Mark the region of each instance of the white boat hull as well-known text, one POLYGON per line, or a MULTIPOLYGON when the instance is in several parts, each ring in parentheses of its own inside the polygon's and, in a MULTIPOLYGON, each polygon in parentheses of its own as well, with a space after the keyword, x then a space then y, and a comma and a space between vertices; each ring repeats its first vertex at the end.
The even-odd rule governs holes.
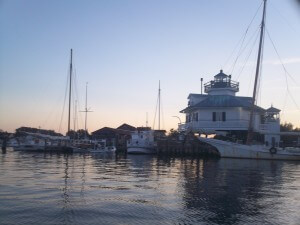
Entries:
POLYGON ((199 140, 206 143, 216 147, 220 154, 220 157, 229 158, 237 158, 256 159, 260 159, 283 160, 300 160, 300 151, 293 151, 295 152, 285 150, 281 148, 277 148, 277 153, 273 153, 273 154, 269 151, 270 147, 265 146, 261 145, 246 145, 219 140, 199 137, 199 140))
POLYGON ((157 153, 156 148, 144 147, 135 147, 131 146, 133 147, 127 147, 127 153, 130 154, 155 154, 157 153))

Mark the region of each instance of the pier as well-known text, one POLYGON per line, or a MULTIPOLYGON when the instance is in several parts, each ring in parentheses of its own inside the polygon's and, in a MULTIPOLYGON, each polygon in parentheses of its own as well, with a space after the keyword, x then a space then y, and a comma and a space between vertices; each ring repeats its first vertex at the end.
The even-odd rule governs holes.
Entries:
POLYGON ((158 140, 157 145, 157 150, 159 155, 174 156, 186 156, 207 157, 218 157, 220 156, 218 150, 214 147, 205 143, 200 141, 197 137, 192 134, 188 134, 183 136, 179 135, 178 137, 174 137, 170 136, 163 139, 158 140))

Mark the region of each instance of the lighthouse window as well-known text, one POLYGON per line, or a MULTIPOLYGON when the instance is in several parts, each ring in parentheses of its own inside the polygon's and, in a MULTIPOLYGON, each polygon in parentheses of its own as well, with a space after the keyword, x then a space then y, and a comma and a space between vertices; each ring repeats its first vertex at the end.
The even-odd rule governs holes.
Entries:
POLYGON ((222 121, 226 121, 226 112, 222 112, 222 121))
POLYGON ((192 116, 192 120, 194 121, 198 121, 198 113, 193 113, 192 116))
POLYGON ((213 112, 212 115, 212 121, 226 121, 226 112, 213 112))

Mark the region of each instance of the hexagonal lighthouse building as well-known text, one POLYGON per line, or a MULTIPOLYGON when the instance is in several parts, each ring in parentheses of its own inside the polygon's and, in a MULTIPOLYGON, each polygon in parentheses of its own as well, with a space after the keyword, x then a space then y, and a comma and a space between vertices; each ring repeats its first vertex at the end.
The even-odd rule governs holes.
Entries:
MULTIPOLYGON (((216 75, 215 75, 213 80, 203 85, 205 94, 197 94, 191 93, 188 97, 188 106, 179 112, 186 114, 186 123, 179 126, 179 130, 191 131, 195 133, 204 134, 208 134, 220 132, 224 132, 241 140, 245 141, 249 125, 250 113, 252 105, 252 97, 235 96, 239 89, 239 83, 232 80, 230 75, 225 74, 222 70, 216 75)), ((280 110, 272 107, 267 110, 255 105, 254 110, 254 119, 253 128, 256 133, 266 133, 259 138, 267 145, 279 146, 280 137, 281 136, 273 133, 280 133, 280 123, 279 114, 280 110)))

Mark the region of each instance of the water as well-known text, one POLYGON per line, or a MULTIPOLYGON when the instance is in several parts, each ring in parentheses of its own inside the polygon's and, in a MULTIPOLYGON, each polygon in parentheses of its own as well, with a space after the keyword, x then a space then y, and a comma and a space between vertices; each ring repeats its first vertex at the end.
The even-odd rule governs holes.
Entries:
POLYGON ((0 154, 0 224, 97 224, 300 224, 300 163, 295 162, 224 159, 217 160, 178 158, 158 158, 153 156, 91 155, 72 154, 74 155, 25 153, 8 150, 6 154, 0 154))

